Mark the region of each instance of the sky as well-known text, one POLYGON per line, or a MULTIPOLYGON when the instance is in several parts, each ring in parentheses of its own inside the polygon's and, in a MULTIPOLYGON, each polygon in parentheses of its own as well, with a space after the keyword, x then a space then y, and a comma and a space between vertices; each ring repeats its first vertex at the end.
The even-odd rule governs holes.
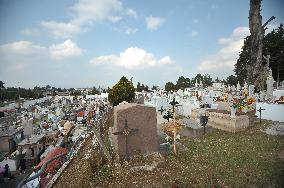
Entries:
MULTIPOLYGON (((249 7, 249 0, 132 0, 20 0, 0 0, 0 80, 4 82, 6 87, 21 87, 32 88, 36 86, 44 86, 48 85, 65 88, 74 87, 111 87, 123 76, 129 78, 133 77, 134 86, 138 82, 146 84, 150 87, 154 85, 162 86, 169 81, 174 82, 181 76, 192 78, 198 73, 210 75, 214 78, 225 78, 233 73, 233 69, 243 44, 243 40, 249 33, 248 23, 249 7)), ((280 0, 262 0, 262 15, 263 23, 273 16, 277 17, 268 26, 268 32, 277 27, 284 22, 284 2, 280 0)))

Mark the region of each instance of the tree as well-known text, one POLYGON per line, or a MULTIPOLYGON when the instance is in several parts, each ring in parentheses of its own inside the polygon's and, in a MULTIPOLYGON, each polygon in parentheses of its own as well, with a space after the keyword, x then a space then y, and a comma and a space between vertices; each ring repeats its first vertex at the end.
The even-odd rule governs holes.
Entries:
POLYGON ((259 87, 259 76, 261 71, 262 59, 262 52, 263 38, 264 32, 262 28, 262 17, 260 13, 261 9, 261 0, 250 0, 249 20, 250 38, 250 62, 247 66, 247 82, 250 84, 255 84, 255 86, 259 87))
POLYGON ((45 89, 46 87, 46 91, 48 91, 52 88, 51 87, 50 85, 46 85, 45 89))
POLYGON ((153 85, 151 89, 153 90, 157 90, 158 88, 158 86, 153 85))
POLYGON ((5 83, 2 81, 0 81, 0 89, 4 89, 5 88, 4 85, 5 83))
POLYGON ((191 84, 194 86, 197 80, 197 83, 200 83, 201 80, 203 83, 203 77, 199 72, 195 77, 191 79, 191 84))
POLYGON ((165 85, 165 89, 167 92, 176 90, 176 88, 175 84, 174 84, 171 82, 167 82, 165 85))
POLYGON ((136 91, 139 92, 141 92, 142 91, 140 82, 138 82, 137 85, 136 91))
POLYGON ((213 81, 211 77, 209 76, 211 75, 205 74, 203 77, 203 83, 205 87, 210 86, 212 85, 213 81))
POLYGON ((188 78, 186 78, 182 76, 180 76, 177 81, 176 83, 176 87, 177 91, 179 89, 185 90, 183 89, 190 87, 190 79, 188 78))
POLYGON ((94 86, 91 92, 92 95, 100 94, 100 91, 95 87, 94 86))
MULTIPOLYGON (((273 75, 272 73, 274 79, 277 80, 279 75, 279 81, 281 82, 284 78, 284 64, 283 60, 284 60, 283 54, 284 50, 284 33, 283 24, 279 24, 281 25, 276 29, 269 33, 264 37, 263 44, 263 53, 266 57, 266 55, 270 55, 270 66, 272 70, 273 75)), ((250 36, 249 36, 244 39, 244 44, 237 60, 237 63, 234 65, 235 67, 234 71, 240 84, 243 84, 246 79, 247 81, 247 74, 249 74, 248 70, 247 69, 247 65, 251 64, 250 61, 250 36)), ((259 80, 260 85, 262 85, 262 90, 266 79, 267 75, 263 69, 262 71, 259 80)), ((262 61, 261 67, 264 69, 266 63, 263 58, 262 61)))
POLYGON ((238 82, 238 80, 236 76, 232 75, 231 75, 227 77, 226 82, 227 85, 231 85, 232 87, 232 85, 236 86, 238 82))
POLYGON ((270 55, 270 63, 269 65, 272 71, 273 78, 279 83, 280 82, 284 80, 284 29, 283 24, 279 24, 281 25, 276 29, 269 33, 264 37, 264 48, 263 50, 265 55, 270 55))
POLYGON ((112 89, 110 90, 109 95, 109 101, 115 106, 124 101, 129 102, 130 102, 134 99, 135 95, 135 89, 132 83, 124 76, 119 80, 119 82, 118 83, 114 85, 112 89))
POLYGON ((244 44, 240 53, 239 54, 239 58, 237 59, 237 63, 233 66, 235 67, 234 70, 235 74, 237 77, 237 78, 241 85, 242 84, 247 80, 247 66, 251 65, 250 64, 250 36, 247 36, 244 41, 244 44))

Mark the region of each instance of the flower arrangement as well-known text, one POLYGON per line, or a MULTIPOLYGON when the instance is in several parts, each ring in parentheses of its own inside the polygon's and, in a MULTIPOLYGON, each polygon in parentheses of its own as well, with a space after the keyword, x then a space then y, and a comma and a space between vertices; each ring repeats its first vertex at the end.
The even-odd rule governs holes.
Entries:
POLYGON ((247 103, 246 100, 243 99, 233 98, 232 104, 231 107, 232 107, 238 110, 236 111, 238 112, 242 112, 242 110, 243 110, 247 107, 247 103))
POLYGON ((246 100, 247 105, 249 105, 257 101, 256 100, 256 99, 252 97, 248 97, 246 100))

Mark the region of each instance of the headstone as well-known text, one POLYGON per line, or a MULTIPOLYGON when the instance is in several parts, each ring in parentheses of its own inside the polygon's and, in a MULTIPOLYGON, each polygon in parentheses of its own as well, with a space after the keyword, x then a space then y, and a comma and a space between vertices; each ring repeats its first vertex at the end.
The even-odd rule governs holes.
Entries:
POLYGON ((267 83, 267 89, 266 98, 268 99, 272 99, 273 95, 273 86, 274 80, 272 76, 272 72, 270 68, 269 75, 267 78, 266 85, 267 83))
POLYGON ((240 91, 241 87, 239 82, 238 80, 237 87, 237 91, 240 91))
POLYGON ((254 85, 250 85, 249 88, 249 96, 254 96, 254 85))
POLYGON ((121 159, 125 158, 126 150, 126 138, 124 134, 119 134, 115 135, 112 133, 117 133, 122 131, 125 127, 125 121, 127 121, 127 125, 129 130, 138 130, 128 136, 127 144, 128 153, 131 157, 137 151, 144 153, 158 152, 157 128, 157 115, 155 107, 152 107, 144 105, 132 103, 126 104, 121 104, 115 107, 114 108, 114 126, 110 128, 110 138, 115 149, 121 159))

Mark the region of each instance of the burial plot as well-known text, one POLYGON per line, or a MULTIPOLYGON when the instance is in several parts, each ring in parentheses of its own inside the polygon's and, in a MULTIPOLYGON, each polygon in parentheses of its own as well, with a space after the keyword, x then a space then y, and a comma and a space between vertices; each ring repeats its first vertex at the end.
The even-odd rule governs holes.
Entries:
POLYGON ((135 152, 140 152, 144 154, 148 153, 157 152, 158 150, 157 127, 157 116, 155 108, 144 105, 131 103, 121 104, 115 107, 114 108, 114 126, 110 128, 110 137, 112 144, 120 159, 124 159, 127 155, 131 156, 135 154, 135 152))

